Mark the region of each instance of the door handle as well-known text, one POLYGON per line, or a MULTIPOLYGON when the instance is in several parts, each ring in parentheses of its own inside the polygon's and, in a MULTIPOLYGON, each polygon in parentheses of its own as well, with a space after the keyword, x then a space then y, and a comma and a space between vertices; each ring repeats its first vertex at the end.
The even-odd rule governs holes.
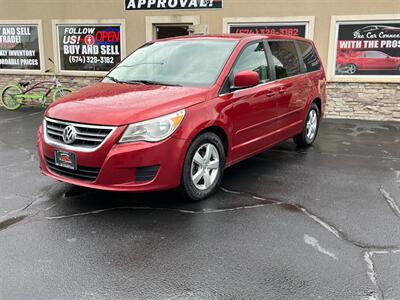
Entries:
POLYGON ((279 91, 280 94, 283 94, 287 92, 287 89, 285 88, 281 88, 279 91))
POLYGON ((268 92, 264 95, 268 98, 275 96, 276 93, 274 91, 270 91, 268 92))

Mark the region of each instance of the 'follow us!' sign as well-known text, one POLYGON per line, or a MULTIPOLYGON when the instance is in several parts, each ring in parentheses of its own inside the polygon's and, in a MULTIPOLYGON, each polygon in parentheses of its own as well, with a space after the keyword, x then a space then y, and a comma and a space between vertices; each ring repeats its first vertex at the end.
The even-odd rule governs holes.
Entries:
POLYGON ((182 10, 205 9, 214 9, 223 8, 223 0, 125 0, 125 9, 128 10, 182 10))

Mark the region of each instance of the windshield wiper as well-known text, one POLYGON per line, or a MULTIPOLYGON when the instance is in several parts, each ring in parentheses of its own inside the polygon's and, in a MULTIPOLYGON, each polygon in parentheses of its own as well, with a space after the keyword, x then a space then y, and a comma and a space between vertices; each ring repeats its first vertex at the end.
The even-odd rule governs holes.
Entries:
POLYGON ((105 77, 116 83, 121 83, 119 84, 123 83, 124 83, 124 82, 117 79, 111 76, 108 75, 105 77))
POLYGON ((137 84, 154 85, 172 86, 182 87, 181 86, 183 85, 168 83, 156 81, 144 80, 130 80, 132 81, 127 81, 123 83, 137 84))
POLYGON ((118 66, 118 68, 122 67, 126 67, 126 68, 139 66, 144 65, 163 65, 166 63, 162 62, 143 62, 141 63, 134 64, 128 65, 124 65, 122 64, 118 66))
POLYGON ((114 77, 108 75, 105 77, 116 83, 123 84, 131 84, 150 85, 154 85, 173 86, 178 86, 180 87, 182 85, 169 83, 155 81, 145 80, 137 80, 123 81, 119 80, 114 77))

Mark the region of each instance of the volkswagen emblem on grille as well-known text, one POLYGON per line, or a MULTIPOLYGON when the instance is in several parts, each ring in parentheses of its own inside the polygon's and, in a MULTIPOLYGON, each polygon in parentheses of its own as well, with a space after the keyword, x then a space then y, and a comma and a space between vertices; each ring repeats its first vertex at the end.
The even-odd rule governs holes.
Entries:
POLYGON ((77 132, 74 126, 68 125, 70 126, 68 126, 64 128, 62 136, 64 143, 68 144, 72 144, 75 140, 76 138, 77 132))

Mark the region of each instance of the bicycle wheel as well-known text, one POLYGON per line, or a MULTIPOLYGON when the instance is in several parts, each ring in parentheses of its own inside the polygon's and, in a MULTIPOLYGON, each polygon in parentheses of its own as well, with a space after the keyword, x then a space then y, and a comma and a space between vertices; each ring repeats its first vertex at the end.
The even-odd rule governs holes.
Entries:
POLYGON ((1 100, 2 104, 6 109, 11 110, 15 110, 21 107, 21 103, 19 102, 18 101, 16 96, 23 93, 22 89, 19 87, 15 85, 9 85, 4 88, 1 94, 1 100))
POLYGON ((61 89, 56 89, 53 94, 53 102, 54 102, 63 97, 69 93, 73 92, 72 91, 71 89, 65 88, 59 88, 61 89))

